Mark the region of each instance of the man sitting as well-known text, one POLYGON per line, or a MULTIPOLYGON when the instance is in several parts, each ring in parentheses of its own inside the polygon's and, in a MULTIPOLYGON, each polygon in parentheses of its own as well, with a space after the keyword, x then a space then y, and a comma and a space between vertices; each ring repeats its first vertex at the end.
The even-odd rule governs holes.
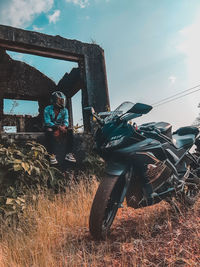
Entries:
POLYGON ((72 162, 76 162, 76 160, 71 152, 72 152, 73 144, 73 130, 68 128, 69 124, 68 115, 68 111, 66 107, 66 99, 65 95, 61 92, 60 91, 56 91, 52 93, 51 100, 51 105, 47 106, 44 110, 44 120, 45 130, 46 142, 47 150, 50 155, 50 162, 53 166, 53 164, 57 164, 58 162, 56 158, 55 151, 57 140, 57 139, 61 137, 67 141, 66 144, 66 151, 70 152, 66 154, 65 159, 66 160, 72 162))

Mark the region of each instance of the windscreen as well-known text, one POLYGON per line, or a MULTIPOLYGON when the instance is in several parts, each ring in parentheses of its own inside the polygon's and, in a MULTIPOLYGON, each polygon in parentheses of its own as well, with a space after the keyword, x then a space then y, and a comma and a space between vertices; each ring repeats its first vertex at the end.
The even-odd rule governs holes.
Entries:
POLYGON ((113 119, 114 117, 119 116, 125 113, 135 105, 134 103, 130 102, 126 101, 128 102, 124 102, 113 111, 112 114, 105 118, 105 120, 104 120, 106 123, 113 119))

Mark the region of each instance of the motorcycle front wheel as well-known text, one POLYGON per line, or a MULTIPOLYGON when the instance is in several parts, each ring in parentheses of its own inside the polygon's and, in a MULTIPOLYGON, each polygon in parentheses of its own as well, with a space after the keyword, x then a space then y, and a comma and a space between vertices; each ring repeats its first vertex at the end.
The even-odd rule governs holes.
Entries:
POLYGON ((108 234, 119 207, 121 196, 123 192, 125 184, 125 180, 123 176, 113 176, 107 175, 101 182, 98 188, 95 196, 93 202, 90 214, 89 223, 89 229, 92 236, 96 239, 105 239, 108 234))

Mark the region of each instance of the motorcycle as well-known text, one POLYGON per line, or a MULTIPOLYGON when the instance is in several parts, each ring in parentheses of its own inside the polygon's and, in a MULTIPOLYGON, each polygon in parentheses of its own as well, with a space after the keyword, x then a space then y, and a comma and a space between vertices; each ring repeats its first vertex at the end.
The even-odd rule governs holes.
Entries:
POLYGON ((153 122, 144 124, 137 126, 135 122, 131 123, 133 119, 137 118, 151 111, 152 106, 140 103, 124 102, 117 109, 112 112, 102 112, 97 115, 91 106, 84 109, 98 121, 98 128, 95 133, 96 152, 105 160, 106 165, 105 170, 105 176, 100 183, 92 204, 89 221, 89 229, 92 236, 96 239, 105 239, 109 232, 114 219, 119 208, 123 207, 123 203, 126 197, 127 206, 134 208, 138 208, 152 205, 159 202, 163 199, 169 201, 174 197, 178 197, 189 204, 193 204, 198 196, 200 184, 200 171, 199 158, 190 152, 191 147, 200 139, 200 134, 198 128, 194 127, 182 127, 172 134, 172 127, 169 123, 163 122, 153 122))

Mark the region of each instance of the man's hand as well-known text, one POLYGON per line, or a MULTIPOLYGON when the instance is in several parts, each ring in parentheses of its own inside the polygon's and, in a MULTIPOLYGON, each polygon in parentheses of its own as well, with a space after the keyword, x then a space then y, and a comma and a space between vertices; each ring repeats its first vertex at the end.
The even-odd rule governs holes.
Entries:
POLYGON ((59 126, 59 130, 63 133, 66 133, 67 131, 67 127, 65 126, 59 126))

